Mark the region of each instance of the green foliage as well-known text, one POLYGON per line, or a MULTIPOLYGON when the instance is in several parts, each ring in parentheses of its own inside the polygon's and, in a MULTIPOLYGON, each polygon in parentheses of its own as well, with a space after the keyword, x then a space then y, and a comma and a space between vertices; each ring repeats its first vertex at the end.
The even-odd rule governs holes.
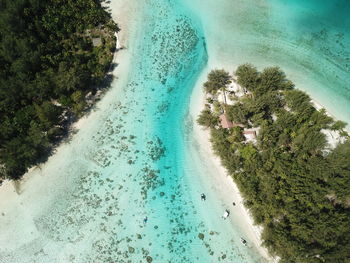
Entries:
POLYGON ((45 101, 40 106, 36 104, 34 104, 35 110, 36 110, 36 114, 44 130, 48 129, 55 124, 59 122, 59 116, 62 112, 61 108, 51 103, 52 102, 45 101))
POLYGON ((257 153, 257 150, 250 144, 249 144, 245 146, 240 149, 240 154, 243 159, 247 161, 253 161, 257 153))
POLYGON ((301 112, 303 108, 309 105, 311 100, 309 96, 305 93, 299 90, 295 89, 291 90, 289 90, 285 92, 285 98, 287 106, 293 111, 296 111, 301 112))
POLYGON ((209 109, 206 109, 202 111, 198 119, 197 120, 198 124, 199 124, 206 127, 213 127, 218 124, 218 117, 214 116, 209 109))
POLYGON ((47 154, 51 146, 63 133, 63 123, 64 119, 60 117, 63 111, 69 114, 74 113, 79 116, 86 107, 84 99, 86 93, 95 89, 95 86, 102 82, 113 55, 111 51, 115 45, 114 32, 119 30, 118 26, 114 23, 99 1, 91 0, 2 0, 0 6, 0 146, 0 162, 1 172, 0 177, 17 178, 26 171, 29 166, 35 164, 47 154), (92 47, 91 34, 97 34, 105 44, 99 47, 92 47))
POLYGON ((225 89, 226 85, 227 85, 231 82, 231 78, 228 72, 225 71, 221 69, 222 70, 214 70, 209 73, 208 77, 208 81, 204 83, 205 91, 208 93, 212 94, 216 94, 218 90, 223 89, 225 89))
POLYGON ((325 109, 320 109, 322 110, 316 111, 311 115, 309 123, 314 125, 317 124, 319 129, 328 129, 332 128, 331 124, 335 123, 334 122, 333 118, 327 115, 325 109))
MULTIPOLYGON (((293 262, 312 263, 333 262, 346 263, 350 257, 350 140, 341 143, 333 150, 327 149, 327 141, 322 129, 344 131, 346 124, 340 121, 335 122, 324 110, 317 111, 311 103, 310 97, 302 91, 293 89, 293 85, 279 68, 267 68, 260 74, 253 66, 246 64, 237 68, 238 83, 252 92, 253 96, 240 99, 235 105, 227 105, 226 113, 230 120, 242 123, 247 127, 251 124, 261 127, 256 144, 245 144, 241 128, 224 129, 213 127, 211 131, 211 140, 214 151, 220 156, 222 162, 233 177, 245 199, 245 204, 252 212, 255 222, 264 226, 262 237, 265 245, 269 248, 271 253, 280 257, 282 262, 295 263, 293 262)), ((209 120, 211 112, 206 111, 206 115, 209 120)))
POLYGON ((257 84, 257 95, 261 95, 268 91, 273 91, 280 90, 291 89, 295 86, 294 85, 291 81, 287 80, 286 77, 285 73, 278 67, 268 67, 270 68, 266 68, 261 72, 260 77, 260 82, 258 86, 257 84))
POLYGON ((349 160, 350 152, 350 142, 349 140, 344 143, 337 146, 331 154, 327 156, 328 163, 332 166, 332 172, 329 177, 336 179, 331 180, 330 183, 332 185, 331 189, 337 189, 336 195, 340 202, 344 204, 346 207, 350 208, 350 187, 343 187, 344 185, 346 186, 350 185, 350 164, 349 160))
POLYGON ((347 123, 339 120, 337 121, 332 125, 331 129, 334 130, 342 130, 346 128, 347 124, 347 123))
POLYGON ((231 133, 227 139, 232 144, 242 142, 246 139, 245 138, 243 134, 243 129, 240 127, 234 127, 231 129, 231 133))
POLYGON ((236 104, 232 105, 227 105, 226 109, 226 113, 229 119, 234 122, 236 123, 240 123, 244 124, 248 122, 247 121, 248 112, 243 106, 243 104, 236 104))
POLYGON ((256 68, 250 64, 245 64, 239 66, 236 71, 235 74, 237 77, 237 83, 243 87, 249 90, 252 90, 256 88, 259 80, 259 74, 256 68))
POLYGON ((266 93, 275 91, 280 90, 289 90, 293 89, 294 85, 290 80, 286 79, 285 73, 277 67, 273 67, 265 68, 260 74, 255 67, 250 64, 245 64, 239 66, 235 72, 237 77, 237 83, 249 91, 253 93, 255 97, 266 95, 266 93))

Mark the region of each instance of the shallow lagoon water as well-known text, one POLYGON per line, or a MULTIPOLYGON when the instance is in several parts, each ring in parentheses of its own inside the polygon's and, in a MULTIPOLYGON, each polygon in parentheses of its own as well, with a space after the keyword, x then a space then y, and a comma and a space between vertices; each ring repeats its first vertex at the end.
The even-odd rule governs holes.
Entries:
POLYGON ((131 70, 122 79, 114 82, 112 89, 100 104, 94 118, 57 153, 58 157, 43 168, 37 190, 24 188, 23 192, 0 219, 0 262, 148 262, 259 262, 263 261, 253 246, 246 248, 240 244, 239 238, 245 231, 220 218, 223 210, 222 204, 218 204, 213 193, 208 192, 210 182, 201 181, 198 175, 208 172, 193 146, 192 130, 193 120, 188 116, 189 99, 198 78, 207 65, 226 66, 231 70, 238 64, 249 61, 260 67, 273 64, 280 65, 294 81, 339 117, 350 111, 348 86, 349 78, 349 31, 342 25, 349 22, 344 1, 336 1, 321 8, 318 1, 302 1, 182 0, 141 0, 143 6, 137 26, 139 30, 129 42, 131 70), (199 196, 204 190, 210 198, 204 203, 200 201, 199 196), (342 10, 337 17, 332 16, 331 7, 342 10), (45 174, 55 174, 50 182, 46 182, 45 174), (143 218, 147 216, 149 221, 144 225, 143 218))
POLYGON ((224 67, 232 72, 240 64, 249 62, 254 64, 260 69, 267 66, 279 66, 286 72, 288 77, 295 83, 296 87, 307 92, 317 101, 324 105, 329 112, 336 117, 350 123, 350 15, 350 3, 345 0, 326 1, 310 0, 306 1, 300 0, 220 0, 216 1, 208 0, 195 0, 191 1, 181 0, 201 18, 207 43, 210 65, 217 67, 224 67))
MULTIPOLYGON (((30 214, 28 219, 11 226, 16 233, 23 231, 22 240, 11 240, 6 244, 5 238, 11 239, 11 233, 7 232, 0 250, 2 261, 7 262, 190 262, 261 262, 253 247, 248 250, 239 243, 240 230, 220 218, 223 210, 210 201, 204 203, 200 201, 201 185, 195 185, 201 165, 187 162, 185 156, 185 132, 189 137, 190 127, 185 126, 191 92, 199 75, 207 62, 206 46, 200 21, 192 18, 188 10, 177 1, 161 1, 151 0, 144 2, 142 32, 135 35, 135 40, 129 44, 133 54, 131 61, 132 68, 118 93, 112 91, 107 94, 109 103, 92 123, 88 123, 73 139, 64 151, 61 163, 56 162, 55 167, 45 167, 43 174, 56 172, 62 175, 57 181, 46 187, 59 187, 54 189, 39 189, 40 207, 33 203, 22 200, 30 214), (142 220, 147 216, 148 221, 145 225, 142 220)), ((25 188, 22 197, 26 195, 25 188)))

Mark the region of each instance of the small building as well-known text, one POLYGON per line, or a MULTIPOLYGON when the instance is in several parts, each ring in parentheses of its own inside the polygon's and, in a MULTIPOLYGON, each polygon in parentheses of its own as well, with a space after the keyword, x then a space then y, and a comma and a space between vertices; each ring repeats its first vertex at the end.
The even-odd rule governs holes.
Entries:
POLYGON ((102 41, 101 37, 95 37, 97 38, 92 38, 92 43, 94 47, 97 47, 102 45, 102 41))
POLYGON ((247 129, 243 131, 243 134, 248 142, 251 141, 251 142, 255 142, 256 140, 257 135, 256 130, 249 130, 247 129))
POLYGON ((219 116, 222 128, 231 128, 233 127, 233 123, 230 121, 229 120, 226 115, 227 114, 222 114, 219 116))
POLYGON ((226 114, 224 113, 219 116, 221 125, 224 128, 228 128, 239 127, 244 128, 244 125, 240 123, 234 123, 232 122, 228 119, 226 114))

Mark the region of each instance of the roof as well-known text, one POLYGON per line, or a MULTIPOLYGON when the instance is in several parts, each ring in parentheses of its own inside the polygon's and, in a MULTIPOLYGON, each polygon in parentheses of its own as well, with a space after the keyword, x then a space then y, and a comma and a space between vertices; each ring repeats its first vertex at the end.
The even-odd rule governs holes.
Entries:
POLYGON ((228 120, 228 119, 226 115, 227 114, 221 114, 219 117, 221 122, 221 126, 224 128, 230 128, 234 127, 232 122, 228 120))
POLYGON ((248 135, 249 134, 257 136, 256 135, 256 131, 254 130, 244 130, 244 132, 243 133, 248 135))
POLYGON ((228 119, 226 114, 222 114, 218 117, 220 117, 221 125, 224 129, 225 128, 240 127, 242 128, 246 127, 242 124, 240 123, 234 123, 232 122, 228 119))
POLYGON ((243 133, 245 137, 248 141, 253 140, 257 139, 256 138, 256 131, 254 130, 244 130, 243 133))

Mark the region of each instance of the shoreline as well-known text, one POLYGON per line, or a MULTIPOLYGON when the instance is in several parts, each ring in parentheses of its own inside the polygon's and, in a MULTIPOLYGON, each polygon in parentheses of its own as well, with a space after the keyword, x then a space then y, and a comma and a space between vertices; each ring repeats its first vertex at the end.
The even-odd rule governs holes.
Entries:
POLYGON ((263 258, 269 262, 279 262, 270 256, 268 250, 262 246, 262 241, 260 237, 263 229, 259 226, 255 225, 252 216, 249 211, 244 205, 244 200, 237 186, 232 177, 228 175, 226 170, 221 163, 221 159, 217 156, 216 156, 211 147, 210 138, 210 134, 208 130, 199 127, 196 133, 198 140, 202 147, 205 143, 208 147, 202 148, 203 151, 202 156, 206 156, 207 162, 211 162, 219 173, 214 175, 220 178, 219 179, 222 183, 219 188, 221 189, 229 187, 232 190, 229 192, 225 191, 223 199, 226 200, 229 205, 231 200, 235 200, 236 206, 235 204, 234 213, 237 215, 235 216, 240 218, 241 222, 237 222, 235 217, 235 220, 231 220, 231 223, 237 227, 237 224, 245 228, 242 230, 244 234, 246 234, 245 238, 248 239, 248 243, 253 244, 259 253, 263 258))
POLYGON ((118 77, 126 78, 129 71, 131 52, 127 50, 129 35, 133 33, 128 29, 134 26, 129 23, 130 16, 124 15, 128 13, 124 10, 123 12, 118 8, 121 3, 115 3, 114 9, 111 4, 107 5, 111 8, 111 13, 112 19, 116 21, 116 17, 118 17, 118 25, 121 25, 122 30, 118 33, 118 41, 116 41, 116 46, 119 44, 122 48, 117 48, 114 52, 112 61, 111 62, 111 67, 113 63, 122 64, 114 68, 110 68, 106 73, 106 77, 110 75, 114 78, 113 79, 109 86, 100 90, 103 90, 102 94, 95 95, 97 99, 94 104, 89 107, 85 114, 71 123, 68 132, 67 138, 61 141, 52 149, 52 153, 45 162, 39 164, 31 167, 26 173, 22 175, 21 179, 15 181, 7 179, 3 180, 0 185, 0 214, 10 197, 15 198, 19 196, 22 192, 22 187, 36 181, 38 177, 44 176, 42 171, 47 167, 49 163, 53 162, 57 155, 65 150, 70 143, 70 139, 76 136, 78 132, 88 125, 89 121, 96 116, 99 111, 101 104, 108 103, 108 93, 112 93, 116 89, 120 89, 118 84, 118 88, 114 88, 112 84, 116 81, 119 82, 123 81, 118 77))
POLYGON ((106 110, 114 103, 116 96, 123 96, 124 91, 123 89, 124 85, 127 81, 131 65, 130 58, 133 54, 133 50, 128 48, 130 39, 139 32, 136 27, 137 20, 142 18, 137 14, 142 11, 136 8, 136 3, 120 3, 116 2, 112 8, 112 16, 115 21, 118 16, 118 23, 123 29, 118 35, 121 45, 126 48, 114 54, 113 61, 117 61, 118 66, 114 68, 112 74, 114 78, 111 84, 99 101, 96 102, 91 110, 71 125, 71 132, 69 140, 64 140, 56 147, 54 152, 45 162, 33 167, 24 174, 19 182, 14 182, 7 179, 0 186, 0 225, 2 226, 0 238, 0 244, 7 244, 0 249, 0 254, 9 255, 10 251, 15 251, 23 246, 41 238, 40 232, 37 228, 36 222, 32 219, 42 216, 43 211, 44 211, 54 204, 60 201, 65 192, 72 187, 74 187, 74 179, 71 175, 75 173, 75 170, 84 170, 86 166, 85 160, 78 158, 72 162, 70 173, 61 173, 62 169, 68 158, 76 156, 79 151, 79 145, 84 145, 91 132, 98 123, 106 110), (133 7, 134 12, 127 12, 133 7), (129 17, 137 17, 131 21, 129 17), (118 7, 124 6, 123 10, 118 7), (16 220, 16 224, 12 223, 16 220))
MULTIPOLYGON (((33 220, 35 214, 39 214, 43 211, 43 207, 47 206, 56 196, 56 194, 51 194, 52 191, 59 192, 66 187, 69 187, 70 178, 66 178, 60 175, 59 168, 63 163, 63 158, 69 150, 71 142, 62 141, 55 149, 54 153, 50 156, 47 161, 37 166, 33 167, 24 174, 21 180, 17 182, 19 187, 15 187, 16 183, 12 181, 7 180, 0 187, 0 204, 0 214, 7 215, 2 218, 2 224, 4 228, 10 227, 4 231, 4 235, 0 239, 0 243, 5 243, 7 239, 16 240, 18 239, 17 243, 9 245, 13 250, 39 237, 39 233, 33 220), (13 231, 11 221, 19 216, 16 228, 27 230, 21 233, 13 231), (46 195, 47 197, 43 204, 35 203, 31 207, 27 205, 32 201, 46 195), (52 186, 57 187, 57 189, 52 189, 52 186), (22 234, 25 238, 19 238, 22 234)), ((126 24, 130 18, 128 15, 124 18, 124 26, 118 17, 118 23, 123 28, 118 37, 123 47, 126 47, 126 51, 116 52, 113 58, 113 62, 118 61, 122 64, 113 70, 114 80, 119 83, 111 88, 106 90, 100 101, 96 102, 92 110, 71 124, 71 136, 75 142, 80 142, 94 119, 98 118, 105 105, 110 104, 113 99, 113 94, 122 94, 122 90, 120 90, 121 83, 126 79, 131 65, 129 57, 132 56, 132 50, 127 49, 127 43, 122 42, 131 38, 125 36, 131 33, 124 30, 126 24), (124 79, 118 79, 117 75, 119 75, 124 79)), ((223 169, 221 173, 225 177, 227 181, 221 180, 229 191, 234 183, 231 178, 226 176, 224 169, 221 165, 218 158, 216 166, 223 169)), ((117 1, 112 3, 118 13, 129 14, 124 8, 116 8, 122 6, 126 6, 129 4, 122 4, 117 1)), ((233 198, 237 203, 235 210, 239 210, 244 209, 239 198, 239 193, 234 195, 233 198)), ((252 232, 252 238, 245 236, 248 240, 256 242, 252 232)), ((234 214, 228 220, 233 224, 234 214)), ((231 196, 227 195, 227 199, 233 200, 231 196)), ((76 151, 73 146, 72 152, 76 151)), ((252 246, 251 242, 248 247, 252 246)), ((255 247, 260 248, 256 244, 255 247)), ((208 139, 204 136, 203 139, 208 139)), ((135 30, 142 30, 140 28, 135 30)))
POLYGON ((110 64, 110 68, 106 73, 105 77, 112 76, 113 78, 112 82, 107 86, 97 90, 97 94, 93 96, 94 103, 88 107, 83 116, 75 120, 69 124, 67 137, 60 141, 57 145, 53 146, 51 155, 49 155, 46 161, 37 165, 30 167, 27 171, 20 179, 15 181, 7 179, 4 179, 0 184, 0 192, 3 189, 11 188, 17 192, 20 192, 20 187, 29 180, 32 174, 46 166, 50 159, 52 159, 65 145, 69 144, 70 139, 84 127, 95 111, 98 111, 102 100, 104 100, 107 94, 111 92, 113 82, 118 81, 120 75, 126 77, 130 65, 128 56, 132 55, 127 50, 129 36, 131 33, 129 29, 132 25, 128 22, 130 18, 127 14, 128 10, 123 10, 131 7, 118 1, 106 5, 102 2, 102 6, 109 7, 111 12, 112 19, 121 26, 121 30, 119 32, 115 32, 116 40, 116 48, 113 54, 113 58, 110 64), (121 64, 122 62, 123 66, 119 66, 112 68, 113 64, 121 64))
POLYGON ((262 246, 262 241, 260 237, 262 230, 260 226, 254 225, 253 219, 248 209, 243 204, 244 200, 239 190, 232 177, 228 175, 226 168, 221 164, 221 160, 213 151, 210 140, 210 131, 202 127, 196 122, 198 115, 205 105, 205 95, 202 86, 203 82, 206 78, 208 73, 212 67, 209 65, 204 69, 202 74, 198 80, 192 92, 189 111, 193 121, 193 138, 199 146, 198 149, 198 154, 204 163, 211 166, 212 170, 208 174, 217 185, 214 186, 218 198, 223 200, 229 207, 232 207, 232 202, 234 199, 236 205, 233 210, 234 216, 229 219, 236 229, 238 227, 241 232, 246 235, 247 240, 249 244, 254 246, 261 257, 268 262, 279 262, 269 254, 267 248, 262 246))
MULTIPOLYGON (((339 121, 343 121, 336 116, 328 111, 326 107, 319 102, 314 99, 307 93, 310 97, 311 99, 311 103, 315 108, 318 111, 322 109, 325 109, 325 114, 332 118, 334 119, 332 120, 339 121)), ((347 123, 347 126, 343 129, 346 131, 349 133, 350 133, 350 123, 347 123)))
MULTIPOLYGON (((214 186, 217 190, 214 194, 219 193, 224 202, 231 205, 233 199, 236 203, 233 214, 229 219, 230 223, 242 229, 248 240, 249 246, 254 245, 257 249, 261 256, 270 262, 278 262, 269 255, 267 249, 261 246, 261 237, 260 239, 261 229, 259 226, 255 226, 249 210, 244 207, 243 203, 243 199, 238 189, 231 176, 228 176, 226 170, 223 166, 219 157, 215 155, 211 147, 210 138, 210 134, 207 129, 203 128, 196 123, 199 111, 203 109, 205 98, 202 88, 202 82, 203 76, 207 74, 208 65, 202 72, 196 83, 191 94, 189 110, 193 118, 194 123, 193 130, 193 137, 200 146, 197 154, 201 157, 203 161, 214 166, 214 170, 219 172, 207 174, 220 183, 214 186), (238 222, 236 217, 241 220, 238 222)), ((19 183, 25 185, 30 181, 32 186, 36 186, 36 181, 42 188, 45 184, 45 180, 50 180, 50 176, 44 176, 44 173, 38 171, 45 167, 50 161, 53 162, 54 157, 59 151, 62 156, 62 151, 69 143, 62 141, 56 148, 54 154, 44 163, 38 166, 31 168, 23 177, 19 183)), ((81 130, 87 128, 90 120, 99 116, 95 111, 100 111, 98 106, 108 103, 112 100, 107 98, 108 93, 114 93, 118 88, 111 87, 102 97, 103 103, 99 102, 95 103, 96 108, 85 114, 70 126, 73 132, 70 136, 74 135, 74 130, 81 130)), ((5 180, 12 184, 3 191, 1 184, 0 187, 0 199, 4 200, 1 206, 10 198, 15 198, 11 201, 18 203, 18 206, 22 206, 22 202, 24 198, 17 198, 21 195, 16 192, 21 192, 21 187, 16 188, 16 182, 5 180)), ((127 73, 130 65, 127 58, 132 55, 130 51, 123 52, 117 55, 117 50, 113 58, 113 62, 117 59, 126 64, 116 68, 116 72, 120 73, 125 68, 127 73)), ((117 37, 125 41, 124 34, 129 34, 125 32, 117 37)), ((115 77, 115 81, 122 82, 117 77, 113 71, 115 77)), ((55 181, 59 175, 58 174, 53 176, 55 181)), ((109 5, 123 5, 113 3, 109 5)), ((313 103, 319 104, 312 99, 313 103)), ((124 14, 125 10, 119 12, 124 14)), ((126 78, 126 74, 122 77, 126 78)))
MULTIPOLYGON (((226 168, 222 165, 220 157, 215 154, 212 148, 210 140, 211 139, 210 130, 200 126, 196 121, 200 112, 205 108, 206 98, 203 89, 203 83, 206 81, 207 75, 212 69, 221 67, 215 67, 213 62, 209 62, 207 66, 203 71, 194 88, 191 97, 190 107, 189 111, 193 121, 193 136, 199 146, 198 153, 205 163, 214 166, 216 173, 210 173, 210 176, 217 177, 216 182, 220 184, 217 194, 229 204, 233 200, 237 200, 236 205, 235 214, 237 211, 240 222, 231 220, 232 224, 244 229, 245 234, 247 234, 248 241, 252 242, 261 256, 269 262, 278 262, 278 257, 273 257, 269 254, 268 249, 262 246, 261 234, 264 229, 260 226, 255 224, 252 216, 247 208, 243 204, 244 200, 237 186, 232 177, 228 175, 226 168)), ((341 120, 332 114, 320 103, 313 98, 307 92, 311 99, 311 104, 314 106, 316 110, 325 109, 327 115, 334 119, 336 121, 341 120)), ((329 145, 333 148, 337 143, 342 140, 338 137, 334 137, 330 134, 326 134, 329 145)), ((349 124, 344 130, 350 133, 349 124)))

